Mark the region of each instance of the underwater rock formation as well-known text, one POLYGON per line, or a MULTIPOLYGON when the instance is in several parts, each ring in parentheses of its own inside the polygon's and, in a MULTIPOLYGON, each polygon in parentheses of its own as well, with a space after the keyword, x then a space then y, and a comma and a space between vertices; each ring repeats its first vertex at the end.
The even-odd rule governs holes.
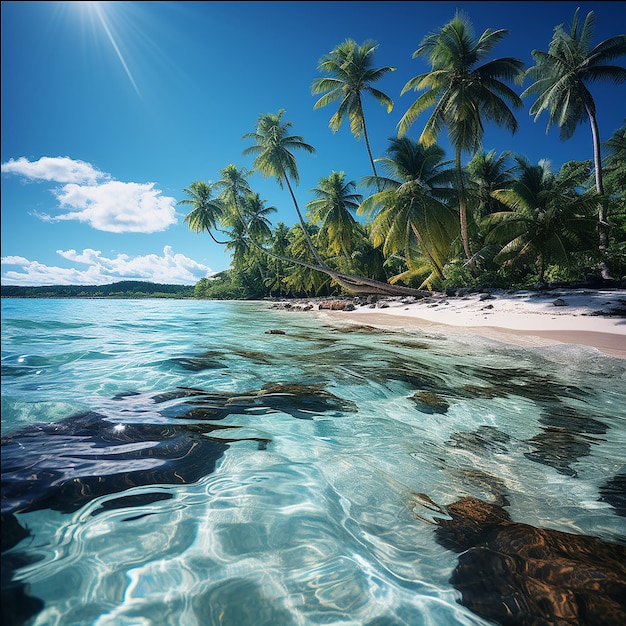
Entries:
POLYGON ((480 616, 507 626, 623 626, 626 622, 626 546, 605 542, 595 537, 573 534, 511 521, 509 515, 502 507, 471 497, 465 497, 445 507, 440 506, 423 494, 415 494, 416 503, 443 517, 434 517, 436 539, 444 547, 461 554, 450 581, 462 594, 462 604, 480 616))

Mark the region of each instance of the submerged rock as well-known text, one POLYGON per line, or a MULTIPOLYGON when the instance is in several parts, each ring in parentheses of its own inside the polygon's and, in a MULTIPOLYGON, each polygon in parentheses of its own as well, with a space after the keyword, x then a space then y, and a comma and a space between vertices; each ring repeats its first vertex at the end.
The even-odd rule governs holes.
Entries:
POLYGON ((609 503, 614 508, 616 513, 622 517, 626 517, 626 473, 616 475, 601 486, 600 491, 601 496, 598 500, 609 503))
MULTIPOLYGON (((39 598, 31 596, 27 585, 13 578, 15 571, 37 558, 20 548, 20 542, 31 534, 19 523, 18 514, 45 509, 68 513, 74 512, 96 498, 125 491, 136 486, 175 484, 194 482, 214 470, 216 463, 228 446, 228 441, 222 441, 205 436, 213 429, 194 425, 173 425, 141 422, 141 412, 128 418, 131 423, 115 424, 99 413, 87 412, 66 418, 61 422, 31 426, 2 439, 2 624, 23 624, 45 607, 39 598)), ((156 492, 129 497, 114 498, 106 502, 107 508, 122 508, 136 506, 167 497, 156 492)), ((132 393, 125 396, 135 398, 132 393)))
POLYGON ((493 426, 486 425, 482 425, 473 431, 453 433, 448 440, 448 445, 477 453, 491 452, 498 453, 505 453, 509 451, 507 445, 510 440, 510 436, 506 433, 493 426))
POLYGON ((592 444, 573 430, 554 427, 548 427, 527 441, 534 448, 529 452, 524 453, 525 457, 532 461, 551 467, 561 474, 569 476, 576 477, 578 472, 570 466, 582 457, 589 456, 592 444))
POLYGON ((177 357, 170 359, 170 362, 186 370, 193 371, 201 371, 211 369, 222 369, 228 367, 215 359, 213 353, 209 354, 189 357, 177 357))
POLYGON ((419 411, 429 414, 446 414, 450 406, 445 398, 434 392, 428 391, 419 391, 409 398, 415 403, 419 411))
POLYGON ((288 413, 295 417, 300 417, 305 413, 310 415, 329 411, 357 412, 357 407, 354 402, 340 398, 324 389, 322 385, 315 385, 274 383, 270 383, 263 386, 257 394, 262 403, 275 410, 280 410, 288 413))
POLYGON ((602 541, 594 537, 535 527, 528 524, 514 522, 502 507, 467 496, 443 508, 423 494, 415 494, 416 503, 431 511, 439 512, 443 517, 434 517, 436 539, 445 548, 461 554, 450 581, 462 594, 461 604, 482 617, 507 626, 596 626, 623 626, 626 622, 626 546, 602 541))

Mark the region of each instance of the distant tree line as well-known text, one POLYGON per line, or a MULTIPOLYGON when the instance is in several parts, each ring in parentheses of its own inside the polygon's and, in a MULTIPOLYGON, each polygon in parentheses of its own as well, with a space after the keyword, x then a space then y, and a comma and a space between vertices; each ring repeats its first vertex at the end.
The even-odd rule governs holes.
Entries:
POLYGON ((105 285, 64 285, 42 286, 22 286, 2 285, 0 289, 2 297, 43 298, 152 298, 191 298, 194 294, 194 286, 185 285, 161 284, 142 281, 122 281, 111 284, 105 285))
POLYGON ((356 182, 337 170, 322 178, 304 207, 295 195, 299 177, 295 152, 314 153, 315 148, 293 133, 283 111, 259 115, 255 131, 242 136, 253 142, 242 153, 255 156, 252 172, 229 163, 216 182, 193 181, 184 191, 188 196, 178 203, 191 207, 184 220, 195 233, 205 232, 232 253, 229 269, 211 278, 203 278, 195 285, 194 296, 208 298, 252 298, 346 293, 423 294, 425 290, 467 286, 518 287, 549 281, 577 281, 589 276, 607 281, 626 277, 626 123, 601 143, 596 105, 588 84, 601 80, 616 83, 626 82, 626 69, 614 61, 626 54, 626 34, 618 35, 593 46, 594 12, 582 19, 576 9, 570 28, 558 25, 546 51, 532 50, 535 65, 526 69, 518 58, 487 59, 508 31, 488 28, 479 38, 474 35, 469 19, 459 11, 447 25, 423 38, 413 56, 428 59, 432 69, 409 80, 401 92, 421 92, 401 118, 382 158, 374 159, 363 107, 363 99, 371 97, 392 112, 393 100, 373 85, 396 67, 374 67, 373 56, 378 44, 370 39, 360 45, 348 38, 319 60, 320 76, 311 83, 315 109, 339 103, 328 124, 334 133, 346 120, 355 138, 364 140, 372 172, 356 182), (519 126, 514 113, 528 96, 536 97, 528 112, 559 128, 561 140, 568 140, 583 122, 592 130, 588 161, 569 161, 556 171, 546 159, 534 164, 512 151, 500 154, 483 149, 484 124, 491 123, 515 133, 519 126), (268 220, 275 207, 268 207, 246 180, 255 171, 273 179, 288 192, 298 219, 292 227, 268 220), (449 160, 436 140, 446 128, 454 153, 449 160), (418 118, 431 110, 416 140, 407 136, 418 118), (519 96, 509 83, 521 84, 527 79, 532 82, 519 96))

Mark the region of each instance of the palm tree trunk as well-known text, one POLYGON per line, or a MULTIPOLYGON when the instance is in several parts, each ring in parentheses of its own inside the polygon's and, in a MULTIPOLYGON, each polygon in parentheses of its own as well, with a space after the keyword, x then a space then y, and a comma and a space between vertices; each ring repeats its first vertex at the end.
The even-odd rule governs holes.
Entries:
POLYGON ((327 267, 312 241, 308 232, 307 225, 302 215, 294 193, 287 176, 285 175, 285 180, 292 198, 305 238, 310 249, 314 257, 319 265, 326 268, 327 267))
POLYGON ((214 242, 220 245, 225 245, 229 243, 230 242, 224 242, 217 240, 210 230, 208 232, 210 236, 214 242))
MULTIPOLYGON (((337 272, 329 268, 321 259, 313 243, 308 235, 305 223, 300 212, 295 196, 287 178, 285 177, 290 192, 306 238, 319 265, 316 265, 280 255, 268 250, 256 242, 253 237, 249 237, 249 242, 258 250, 274 259, 299 265, 326 274, 347 290, 356 293, 362 293, 388 295, 411 295, 417 297, 427 297, 431 293, 411 288, 395 285, 363 277, 337 272)), ((249 235, 248 228, 240 212, 237 212, 247 234, 249 235)))
POLYGON ((461 149, 457 147, 455 160, 458 180, 459 204, 459 210, 460 226, 462 242, 465 254, 469 261, 472 257, 469 240, 467 221, 467 211, 465 190, 463 182, 463 176, 461 162, 461 149))
POLYGON ((377 191, 380 192, 380 187, 374 161, 373 158, 370 145, 364 116, 362 115, 361 120, 362 118, 363 133, 369 158, 373 172, 376 182, 377 191))
POLYGON ((347 290, 356 293, 378 294, 385 295, 411 295, 417 297, 426 297, 430 296, 430 292, 388 283, 365 277, 347 274, 335 271, 325 266, 316 265, 303 261, 280 255, 264 248, 252 239, 250 239, 250 243, 260 251, 275 259, 305 267, 325 274, 330 277, 347 290))
POLYGON ((411 228, 413 232, 418 240, 420 247, 424 253, 429 259, 434 270, 436 275, 443 280, 444 278, 443 270, 434 258, 430 250, 424 241, 421 235, 417 229, 411 223, 411 228))
MULTIPOLYGON (((585 105, 590 122, 592 135, 594 155, 594 172, 595 176, 596 190, 599 196, 598 211, 598 228, 599 248, 600 254, 607 250, 608 243, 607 201, 604 194, 602 175, 601 150, 599 131, 594 108, 587 103, 585 105)), ((603 279, 610 279, 610 272, 608 267, 604 261, 600 261, 600 271, 603 279)))

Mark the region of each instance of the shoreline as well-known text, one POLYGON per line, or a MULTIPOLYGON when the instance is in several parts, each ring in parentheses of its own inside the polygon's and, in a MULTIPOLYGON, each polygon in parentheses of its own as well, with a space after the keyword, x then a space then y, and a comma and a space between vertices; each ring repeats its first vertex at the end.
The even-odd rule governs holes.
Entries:
POLYGON ((312 298, 287 307, 291 310, 311 311, 334 321, 347 321, 381 327, 391 327, 409 330, 424 329, 460 335, 477 335, 518 346, 536 347, 563 344, 590 346, 611 357, 626 359, 626 290, 553 289, 544 291, 496 291, 467 293, 460 295, 435 294, 419 300, 409 298, 383 297, 369 303, 361 298, 312 298))

